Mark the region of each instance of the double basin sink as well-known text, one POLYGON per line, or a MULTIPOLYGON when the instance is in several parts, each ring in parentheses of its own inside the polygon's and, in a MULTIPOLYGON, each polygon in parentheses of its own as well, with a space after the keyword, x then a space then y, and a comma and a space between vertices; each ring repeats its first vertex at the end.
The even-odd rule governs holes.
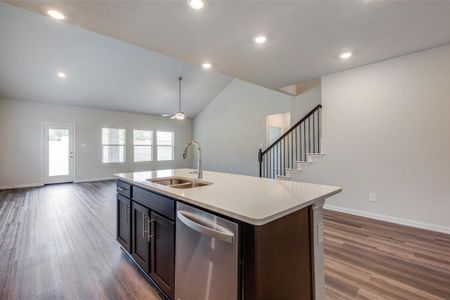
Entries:
POLYGON ((196 179, 191 179, 175 177, 167 177, 169 178, 153 179, 148 179, 148 181, 158 184, 174 188, 181 189, 185 189, 198 187, 207 186, 211 184, 212 183, 202 181, 194 180, 196 179))

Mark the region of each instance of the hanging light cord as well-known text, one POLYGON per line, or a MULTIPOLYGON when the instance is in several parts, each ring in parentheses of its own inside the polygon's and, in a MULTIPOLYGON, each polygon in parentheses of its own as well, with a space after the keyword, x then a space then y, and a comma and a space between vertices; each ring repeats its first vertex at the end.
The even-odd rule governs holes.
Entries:
POLYGON ((179 77, 179 112, 181 112, 181 83, 182 77, 179 77))

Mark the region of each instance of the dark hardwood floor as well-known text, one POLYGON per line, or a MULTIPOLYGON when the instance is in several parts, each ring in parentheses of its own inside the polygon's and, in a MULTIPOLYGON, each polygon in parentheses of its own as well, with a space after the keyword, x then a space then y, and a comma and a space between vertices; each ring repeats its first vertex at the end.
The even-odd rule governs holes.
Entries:
MULTIPOLYGON (((37 188, 0 191, 0 299, 159 299, 156 293, 122 251, 115 239, 115 181, 55 185, 37 188)), ((326 294, 328 299, 450 299, 450 236, 327 211, 325 215, 325 240, 326 294)))

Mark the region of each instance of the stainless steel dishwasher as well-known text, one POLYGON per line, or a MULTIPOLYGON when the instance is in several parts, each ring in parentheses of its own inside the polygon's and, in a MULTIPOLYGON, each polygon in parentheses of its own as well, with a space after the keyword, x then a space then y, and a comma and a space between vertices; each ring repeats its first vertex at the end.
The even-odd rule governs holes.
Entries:
POLYGON ((175 300, 230 300, 237 299, 238 293, 238 224, 185 204, 177 203, 176 229, 175 290, 175 300))

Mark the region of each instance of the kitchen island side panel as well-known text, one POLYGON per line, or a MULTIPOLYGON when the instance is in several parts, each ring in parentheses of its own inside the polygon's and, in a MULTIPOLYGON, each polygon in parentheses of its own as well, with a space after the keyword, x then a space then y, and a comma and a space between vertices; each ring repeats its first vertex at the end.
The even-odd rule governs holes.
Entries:
POLYGON ((280 300, 299 299, 305 300, 314 298, 313 259, 312 234, 312 214, 310 206, 262 226, 243 225, 243 246, 242 253, 243 257, 242 274, 243 285, 242 298, 246 300, 262 300, 276 299, 280 300))

